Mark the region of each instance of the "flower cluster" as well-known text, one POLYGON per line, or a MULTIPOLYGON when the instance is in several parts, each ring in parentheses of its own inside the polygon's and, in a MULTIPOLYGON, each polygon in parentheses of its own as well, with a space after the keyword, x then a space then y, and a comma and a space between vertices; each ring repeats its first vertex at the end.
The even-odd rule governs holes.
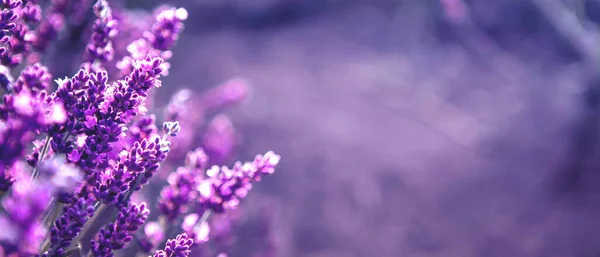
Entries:
POLYGON ((213 166, 206 171, 208 177, 199 183, 198 188, 199 194, 199 203, 202 209, 211 210, 218 213, 221 213, 229 209, 234 209, 238 206, 240 199, 244 198, 252 187, 252 182, 261 180, 262 176, 272 174, 281 157, 270 151, 263 155, 257 155, 254 161, 245 163, 237 162, 234 164, 233 168, 213 166))
POLYGON ((84 66, 94 70, 94 62, 101 63, 108 62, 112 60, 114 56, 114 49, 112 45, 112 40, 118 33, 117 27, 118 25, 117 20, 113 18, 112 11, 106 0, 102 0, 93 5, 93 10, 98 19, 95 22, 92 28, 93 30, 91 39, 86 48, 86 59, 87 63, 84 63, 84 66))
POLYGON ((169 220, 171 221, 178 217, 179 214, 186 213, 189 205, 193 199, 196 199, 198 194, 196 189, 208 160, 208 158, 202 149, 197 149, 187 154, 186 165, 178 168, 175 173, 171 173, 168 179, 169 186, 164 188, 161 192, 161 197, 158 204, 159 211, 169 220))
POLYGON ((176 257, 187 256, 191 253, 190 249, 193 243, 193 240, 189 238, 186 234, 179 234, 175 239, 171 239, 167 241, 166 245, 164 250, 157 250, 153 257, 176 257))
MULTIPOLYGON (((183 28, 183 21, 187 19, 188 13, 184 8, 177 8, 162 7, 156 16, 154 23, 149 30, 144 32, 142 38, 138 39, 127 46, 127 50, 130 55, 125 57, 117 63, 117 67, 120 69, 123 76, 130 72, 133 66, 134 60, 142 58, 148 55, 156 57, 160 57, 166 60, 170 59, 172 54, 169 50, 174 44, 178 38, 183 28)), ((163 71, 167 76, 170 64, 165 62, 163 67, 163 71)))
POLYGON ((118 214, 116 221, 107 225, 97 234, 96 239, 92 240, 91 243, 92 255, 96 257, 104 257, 113 256, 112 252, 115 250, 121 249, 134 238, 132 236, 145 221, 150 211, 146 207, 145 203, 138 205, 131 203, 127 207, 123 207, 118 214))
POLYGON ((252 183, 273 172, 281 157, 272 152, 257 156, 253 162, 235 164, 232 169, 213 165, 228 162, 236 143, 232 121, 225 114, 214 115, 213 111, 241 101, 248 92, 248 86, 240 80, 233 80, 198 97, 188 90, 180 91, 166 108, 166 116, 158 115, 150 103, 154 91, 162 87, 162 77, 168 75, 170 51, 179 38, 188 14, 185 9, 162 6, 156 9, 152 23, 142 26, 146 32, 125 36, 123 32, 133 32, 134 15, 110 6, 107 0, 90 1, 50 0, 45 2, 34 0, 0 0, 0 229, 0 255, 58 257, 71 255, 104 257, 120 255, 131 241, 131 249, 147 255, 177 257, 189 256, 196 248, 192 245, 206 243, 211 224, 208 219, 211 213, 220 214, 235 208, 252 187, 252 183), (62 54, 61 49, 78 47, 72 41, 78 35, 89 35, 85 48, 78 49, 79 55, 72 58, 62 54), (72 70, 63 78, 54 79, 57 68, 66 69, 74 62, 79 69, 72 70), (143 199, 160 190, 158 203, 149 205, 143 199), (170 157, 172 148, 187 154, 184 158, 170 157), (120 53, 116 45, 128 41, 127 54, 120 53), (194 113, 189 112, 192 103, 199 104, 201 111, 194 113), (159 218, 150 221, 149 215, 154 207, 159 218), (166 187, 157 177, 169 174, 166 187), (204 126, 203 120, 210 116, 211 121, 204 126), (115 56, 125 56, 114 64, 115 56), (197 138, 189 136, 199 131, 197 138))

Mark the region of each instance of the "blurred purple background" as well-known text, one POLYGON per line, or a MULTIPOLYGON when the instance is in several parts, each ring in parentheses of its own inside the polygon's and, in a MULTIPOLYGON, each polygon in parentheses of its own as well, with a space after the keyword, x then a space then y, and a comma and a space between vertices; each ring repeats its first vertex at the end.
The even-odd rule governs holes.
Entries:
MULTIPOLYGON (((245 160, 271 149, 283 157, 277 173, 258 184, 243 205, 249 217, 259 215, 260 206, 267 201, 275 206, 275 236, 280 256, 404 256, 502 257, 536 256, 579 257, 600 255, 600 178, 597 146, 600 81, 597 55, 600 51, 595 21, 600 21, 600 1, 594 0, 286 0, 179 0, 171 3, 188 9, 189 15, 183 35, 175 48, 170 75, 164 79, 164 92, 182 87, 205 90, 237 76, 246 79, 252 84, 251 97, 241 105, 228 111, 241 138, 236 158, 245 160)), ((252 243, 252 233, 240 234, 237 242, 252 243)), ((165 105, 170 94, 157 94, 159 105, 165 105)), ((161 1, 143 1, 153 7, 161 1)), ((133 7, 142 1, 129 1, 133 7)))

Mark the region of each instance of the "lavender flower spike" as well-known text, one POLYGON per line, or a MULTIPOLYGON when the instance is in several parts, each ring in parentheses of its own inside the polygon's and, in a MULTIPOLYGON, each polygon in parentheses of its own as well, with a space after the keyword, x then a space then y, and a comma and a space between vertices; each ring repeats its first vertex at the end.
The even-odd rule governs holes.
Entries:
POLYGON ((21 34, 18 32, 22 31, 22 26, 17 26, 19 25, 18 20, 19 16, 17 10, 22 4, 22 0, 3 0, 0 4, 1 8, 0 13, 0 44, 4 44, 6 45, 0 48, 0 64, 11 67, 17 66, 21 60, 21 56, 13 56, 13 45, 10 41, 16 35, 21 34))
POLYGON ((152 45, 153 48, 162 51, 166 51, 172 47, 177 40, 181 31, 183 27, 182 21, 186 19, 188 15, 186 10, 182 8, 177 9, 171 8, 161 12, 156 18, 156 23, 152 27, 150 31, 144 34, 144 35, 152 45))
POLYGON ((192 250, 189 250, 193 244, 193 240, 184 233, 179 235, 175 239, 171 239, 167 241, 166 245, 164 250, 157 250, 153 257, 188 257, 192 250))
POLYGON ((186 212, 189 204, 197 197, 197 193, 196 188, 202 176, 202 173, 208 161, 208 157, 201 147, 188 153, 186 157, 186 165, 178 168, 175 173, 171 173, 167 180, 170 186, 167 186, 161 191, 158 206, 159 211, 170 221, 174 220, 181 214, 186 212))
POLYGON ((117 20, 113 18, 111 10, 106 0, 99 0, 93 7, 95 15, 98 17, 93 26, 93 33, 89 42, 86 48, 86 60, 91 64, 95 62, 99 62, 101 63, 110 61, 113 59, 115 50, 112 46, 112 39, 118 34, 117 25, 117 20))
POLYGON ((200 193, 199 202, 201 209, 206 210, 211 210, 217 213, 222 213, 229 209, 235 209, 239 203, 239 201, 247 195, 252 186, 252 181, 260 181, 262 176, 274 173, 275 166, 280 162, 280 156, 271 151, 263 155, 256 155, 254 162, 247 162, 243 164, 238 161, 233 168, 213 166, 206 171, 208 178, 199 183, 197 189, 200 193))
POLYGON ((107 225, 97 234, 96 239, 91 241, 91 252, 94 257, 110 257, 114 256, 112 251, 121 249, 134 238, 132 236, 145 221, 149 213, 145 202, 138 205, 130 202, 127 207, 123 207, 118 214, 116 221, 107 225))
POLYGON ((66 247, 70 245, 72 240, 80 233, 86 221, 94 215, 93 201, 89 198, 80 198, 72 205, 64 208, 64 213, 55 222, 50 233, 50 239, 51 241, 50 250, 42 255, 42 257, 55 257, 62 256, 66 247))

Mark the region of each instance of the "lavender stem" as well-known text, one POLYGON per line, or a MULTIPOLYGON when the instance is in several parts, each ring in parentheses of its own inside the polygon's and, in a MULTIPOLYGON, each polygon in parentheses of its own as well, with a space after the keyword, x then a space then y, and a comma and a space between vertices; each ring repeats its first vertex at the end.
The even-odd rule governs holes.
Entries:
MULTIPOLYGON (((39 165, 44 158, 48 151, 50 146, 50 142, 51 138, 50 135, 47 135, 45 141, 45 142, 37 162, 39 165)), ((33 182, 39 174, 38 175, 39 171, 38 166, 37 164, 32 173, 31 180, 33 182)))

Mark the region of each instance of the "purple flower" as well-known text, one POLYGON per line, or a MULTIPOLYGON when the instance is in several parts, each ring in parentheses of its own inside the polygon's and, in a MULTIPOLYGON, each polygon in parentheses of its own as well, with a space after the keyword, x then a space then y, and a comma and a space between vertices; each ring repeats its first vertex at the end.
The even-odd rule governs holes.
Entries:
POLYGON ((75 192, 75 188, 78 188, 82 185, 83 177, 80 170, 73 165, 67 162, 61 155, 60 157, 55 157, 49 160, 43 161, 38 167, 41 179, 49 182, 53 188, 53 194, 58 202, 65 203, 70 203, 75 192))
POLYGON ((183 20, 187 19, 188 14, 186 10, 182 8, 177 9, 173 8, 169 8, 164 10, 157 15, 156 21, 149 32, 144 35, 151 44, 153 48, 161 51, 165 51, 171 48, 177 40, 183 28, 183 20))
POLYGON ((188 257, 191 252, 190 248, 193 244, 193 240, 185 234, 179 234, 175 239, 171 239, 166 242, 165 250, 157 250, 153 257, 188 257))
POLYGON ((148 115, 143 115, 138 117, 129 127, 124 138, 113 144, 113 150, 110 154, 112 158, 118 158, 119 153, 123 151, 132 147, 135 142, 140 142, 144 139, 148 140, 152 139, 157 136, 159 136, 158 129, 156 125, 156 120, 155 115, 152 114, 148 115))
POLYGON ((114 19, 112 15, 112 11, 106 0, 99 0, 93 5, 94 12, 98 19, 95 22, 92 29, 93 30, 91 39, 86 48, 86 60, 91 67, 95 61, 102 63, 111 61, 114 56, 114 49, 112 46, 112 39, 118 34, 117 25, 117 20, 114 19))
POLYGON ((19 16, 17 9, 22 5, 22 1, 18 0, 3 0, 1 3, 2 9, 0 12, 0 43, 6 45, 0 48, 0 64, 10 67, 16 67, 21 61, 22 57, 18 54, 20 51, 15 52, 15 47, 19 49, 18 42, 23 31, 23 26, 20 25, 18 21, 19 16))
POLYGON ((177 135, 180 131, 180 127, 178 122, 177 121, 173 122, 168 122, 170 121, 163 123, 163 133, 164 133, 170 136, 177 136, 177 135))
POLYGON ((39 92, 46 89, 49 85, 52 80, 52 75, 49 71, 48 68, 38 63, 28 66, 22 71, 17 81, 12 89, 15 92, 20 92, 24 88, 34 92, 39 92))
POLYGON ((48 14, 46 14, 44 18, 39 25, 36 30, 31 43, 34 48, 35 49, 40 52, 44 52, 52 41, 58 37, 58 33, 63 29, 65 23, 65 19, 63 15, 57 12, 51 12, 48 14))
POLYGON ((158 206, 161 213, 170 221, 174 220, 180 213, 185 213, 191 200, 196 198, 197 194, 195 190, 197 183, 197 175, 192 170, 181 167, 177 169, 176 173, 172 173, 168 178, 169 186, 165 187, 161 192, 158 206))
POLYGON ((240 78, 236 78, 225 82, 216 87, 211 89, 203 94, 200 101, 203 107, 208 110, 213 110, 225 107, 233 104, 237 104, 244 100, 249 95, 250 91, 250 87, 249 83, 245 80, 240 78))
POLYGON ((215 163, 222 163, 231 155, 235 147, 236 141, 235 131, 232 123, 228 116, 222 114, 216 116, 208 125, 202 139, 204 147, 212 162, 215 163))
POLYGON ((178 215, 186 212, 189 204, 197 197, 197 193, 196 188, 201 177, 204 168, 208 160, 206 155, 203 150, 199 148, 192 152, 188 153, 186 160, 186 166, 179 167, 176 172, 169 175, 168 180, 169 185, 161 191, 158 206, 160 212, 170 221, 174 220, 178 215))
POLYGON ((19 0, 3 0, 1 4, 2 6, 2 10, 0 13, 0 30, 9 30, 13 29, 16 25, 15 23, 18 17, 18 15, 15 10, 18 7, 23 3, 19 0))
POLYGON ((94 193, 97 199, 106 204, 113 204, 117 202, 120 196, 128 191, 133 186, 135 190, 139 190, 155 172, 158 168, 160 163, 165 160, 168 149, 164 148, 165 141, 157 136, 153 141, 144 139, 140 142, 136 142, 128 152, 123 152, 118 163, 102 172, 94 173, 94 179, 90 180, 94 188, 94 193), (130 184, 139 177, 140 179, 140 184, 134 185, 130 184))
POLYGON ((21 18, 26 22, 33 25, 36 25, 41 21, 42 17, 42 13, 41 9, 39 5, 30 1, 25 4, 21 11, 21 18))
POLYGON ((144 227, 144 231, 143 235, 138 237, 138 243, 141 249, 145 252, 149 252, 160 243, 164 240, 164 228, 157 222, 148 222, 144 227))
MULTIPOLYGON (((121 193, 129 188, 129 184, 136 174, 131 174, 133 166, 126 170, 122 166, 109 164, 110 154, 113 149, 113 144, 124 137, 125 126, 137 115, 145 112, 144 102, 151 87, 160 87, 161 58, 148 58, 136 61, 134 71, 123 80, 107 85, 107 75, 105 70, 89 74, 82 69, 74 78, 59 81, 59 88, 53 96, 53 100, 62 100, 69 113, 67 125, 54 127, 48 134, 53 138, 52 146, 55 152, 67 154, 69 160, 76 163, 88 176, 88 184, 95 187, 95 196, 107 203, 114 203, 121 193), (80 140, 82 144, 77 144, 75 140, 80 140)), ((149 177, 158 167, 158 163, 165 159, 168 151, 168 141, 157 138, 154 142, 142 141, 135 151, 143 151, 145 155, 156 157, 147 161, 143 177, 149 177)), ((142 184, 146 182, 142 179, 142 184)))
POLYGON ((75 203, 64 208, 63 214, 55 221, 50 233, 50 249, 42 256, 44 257, 61 256, 64 251, 64 249, 70 245, 72 240, 80 233, 87 220, 93 216, 94 212, 93 202, 92 199, 86 198, 79 198, 75 203))
POLYGON ((128 131, 128 139, 131 140, 131 145, 134 142, 140 141, 143 139, 149 139, 153 136, 158 135, 158 129, 156 125, 156 117, 153 115, 143 115, 136 121, 130 127, 128 131))
POLYGON ((16 95, 8 94, 4 95, 3 103, 0 106, 0 120, 4 120, 0 124, 0 190, 7 190, 13 180, 7 169, 18 160, 25 156, 25 150, 29 143, 33 141, 38 131, 51 125, 60 123, 64 121, 64 111, 60 105, 54 103, 49 109, 46 103, 42 103, 37 96, 33 95, 29 90, 23 90, 16 95))
POLYGON ((10 71, 6 66, 0 65, 0 89, 5 91, 9 91, 12 85, 11 85, 14 81, 13 77, 11 76, 10 71))
POLYGON ((0 235, 0 240, 4 240, 16 245, 22 253, 33 253, 37 250, 45 235, 45 231, 41 224, 39 218, 46 208, 50 200, 52 193, 52 186, 41 183, 31 183, 27 173, 26 165, 22 161, 12 166, 14 175, 16 179, 9 196, 3 199, 2 204, 4 211, 0 216, 0 227, 3 231, 0 235))
POLYGON ((200 194, 199 201, 201 209, 205 210, 209 209, 217 213, 221 213, 229 209, 235 209, 239 203, 240 199, 244 198, 252 187, 252 181, 259 181, 263 175, 272 174, 276 165, 279 164, 280 156, 270 151, 263 155, 257 155, 253 162, 242 163, 237 162, 232 169, 224 166, 223 167, 213 166, 206 171, 208 177, 201 182, 197 188, 200 194))
POLYGON ((121 249, 134 238, 132 236, 145 221, 149 213, 145 203, 142 203, 138 205, 130 202, 127 207, 123 207, 117 215, 116 221, 107 225, 99 231, 95 239, 91 241, 91 252, 94 257, 104 257, 113 256, 113 251, 121 249))
POLYGON ((203 223, 198 224, 200 217, 197 213, 190 213, 184 217, 181 227, 186 234, 193 239, 195 243, 200 244, 206 243, 209 239, 209 235, 211 232, 211 228, 206 221, 202 222, 203 223))
MULTIPOLYGON (((155 21, 150 30, 143 33, 143 38, 138 39, 128 45, 127 49, 131 56, 126 56, 116 64, 121 71, 122 76, 128 74, 134 66, 134 60, 143 58, 146 56, 161 57, 165 60, 171 59, 172 53, 167 50, 172 47, 178 38, 183 28, 183 20, 187 19, 187 11, 183 8, 176 9, 168 8, 159 8, 160 12, 155 16, 155 21)), ((164 61, 161 67, 163 75, 167 75, 170 64, 164 61)))

